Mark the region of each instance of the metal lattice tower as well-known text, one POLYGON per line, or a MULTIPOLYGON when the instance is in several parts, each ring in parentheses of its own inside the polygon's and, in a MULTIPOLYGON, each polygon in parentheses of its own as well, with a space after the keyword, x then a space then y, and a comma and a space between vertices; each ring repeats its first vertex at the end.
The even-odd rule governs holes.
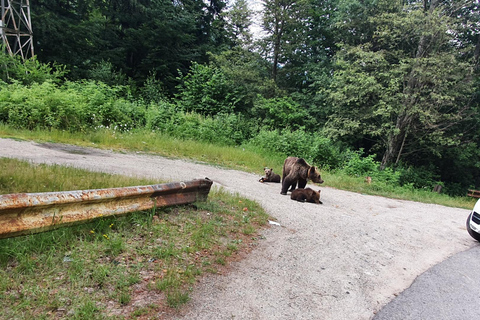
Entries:
POLYGON ((33 34, 30 15, 30 7, 29 0, 1 0, 1 10, 0 33, 5 50, 11 55, 21 55, 22 59, 24 60, 34 56, 33 38, 33 34))

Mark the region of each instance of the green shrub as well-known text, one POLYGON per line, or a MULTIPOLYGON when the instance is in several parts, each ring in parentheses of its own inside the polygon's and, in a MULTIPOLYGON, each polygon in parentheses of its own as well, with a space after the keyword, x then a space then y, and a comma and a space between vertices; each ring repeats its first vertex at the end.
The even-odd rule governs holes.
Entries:
POLYGON ((362 157, 363 149, 358 151, 351 151, 348 156, 348 158, 344 165, 343 170, 346 174, 354 176, 362 176, 371 175, 378 170, 379 166, 378 162, 374 160, 375 155, 369 155, 366 157, 362 157))
POLYGON ((93 81, 98 81, 110 85, 115 86, 113 85, 123 84, 123 85, 127 84, 127 79, 126 75, 120 72, 116 71, 112 63, 106 61, 102 61, 95 64, 93 68, 89 69, 87 72, 87 78, 93 81))
POLYGON ((248 143, 267 151, 279 153, 285 156, 294 156, 304 158, 309 161, 324 168, 328 168, 333 169, 342 166, 344 156, 340 147, 336 145, 329 139, 322 136, 320 132, 314 133, 309 133, 302 130, 298 130, 292 131, 287 129, 279 130, 269 130, 264 127, 257 135, 250 139, 248 143))
POLYGON ((440 176, 436 174, 434 166, 422 167, 415 167, 409 166, 408 168, 404 168, 399 170, 400 172, 399 183, 401 186, 409 184, 413 185, 414 188, 421 189, 427 189, 432 190, 436 184, 441 184, 437 181, 440 180, 440 176))
MULTIPOLYGON (((396 171, 389 167, 384 169, 385 170, 380 170, 380 163, 373 159, 377 156, 373 154, 362 158, 363 149, 361 149, 357 151, 349 151, 348 153, 347 160, 342 170, 347 175, 363 177, 370 176, 373 181, 380 182, 388 182, 389 187, 398 186, 401 173, 400 171, 396 171)), ((384 184, 381 188, 386 191, 384 184)), ((378 183, 376 187, 379 187, 378 183)))
POLYGON ((210 116, 222 113, 232 113, 235 109, 235 104, 237 100, 236 95, 236 87, 233 82, 229 81, 221 70, 214 67, 202 65, 197 63, 193 63, 188 74, 180 78, 183 83, 176 88, 179 90, 178 98, 182 109, 187 112, 194 112, 205 116, 210 115, 210 116))
POLYGON ((238 145, 250 137, 254 129, 254 125, 243 116, 239 114, 218 114, 214 116, 203 116, 199 114, 181 111, 176 105, 163 101, 156 104, 150 104, 146 113, 146 128, 150 130, 161 132, 181 139, 190 139, 226 145, 238 145))
POLYGON ((45 64, 41 63, 34 57, 23 61, 19 55, 11 56, 4 49, 1 45, 0 60, 0 79, 5 82, 8 83, 18 82, 24 85, 30 85, 34 83, 40 84, 46 81, 57 82, 67 73, 65 66, 63 66, 56 64, 45 64))
POLYGON ((34 83, 27 87, 15 81, 11 84, 3 83, 0 87, 0 121, 19 129, 52 129, 67 130, 72 132, 83 131, 88 128, 109 127, 124 131, 137 127, 144 127, 146 122, 145 117, 146 108, 140 103, 134 103, 122 97, 125 93, 125 87, 111 87, 99 82, 88 81, 82 82, 66 82, 62 87, 48 80, 40 84, 34 83))
POLYGON ((260 120, 261 125, 272 130, 289 128, 296 130, 300 129, 306 126, 311 126, 315 121, 309 114, 307 110, 303 108, 290 97, 286 97, 266 99, 259 96, 253 105, 255 105, 252 112, 254 117, 260 120))
POLYGON ((140 89, 140 97, 145 101, 147 105, 151 103, 160 103, 166 101, 166 97, 164 93, 163 85, 160 81, 156 79, 156 73, 151 73, 148 77, 143 85, 140 89))
POLYGON ((41 84, 35 83, 28 87, 22 85, 18 83, 4 86, 0 89, 0 121, 9 124, 16 128, 28 129, 43 128, 41 129, 55 128, 60 129, 79 130, 83 125, 82 114, 78 114, 78 106, 82 107, 81 97, 64 90, 60 90, 52 81, 47 81, 41 84))

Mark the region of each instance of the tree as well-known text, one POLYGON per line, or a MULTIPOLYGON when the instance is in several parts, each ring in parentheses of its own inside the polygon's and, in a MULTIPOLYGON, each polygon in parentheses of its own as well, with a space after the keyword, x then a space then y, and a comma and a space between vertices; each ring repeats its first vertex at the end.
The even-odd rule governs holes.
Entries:
POLYGON ((249 8, 246 0, 236 0, 233 5, 231 9, 223 13, 223 15, 227 21, 226 25, 227 33, 229 34, 229 38, 232 44, 232 47, 239 46, 244 48, 248 48, 252 46, 253 40, 253 36, 250 30, 252 23, 253 12, 249 8))
MULTIPOLYGON (((334 39, 332 31, 333 22, 332 17, 338 0, 328 0, 324 1, 312 0, 264 0, 263 23, 264 38, 259 41, 264 57, 272 64, 272 79, 282 88, 290 92, 301 92, 310 90, 310 86, 314 81, 313 72, 328 72, 330 58, 334 51, 334 39)), ((298 98, 302 96, 297 94, 298 98)))
POLYGON ((32 5, 32 23, 34 30, 35 49, 41 62, 55 62, 68 66, 70 79, 79 79, 89 77, 90 70, 110 62, 113 73, 122 73, 133 79, 141 86, 150 74, 156 74, 163 84, 165 89, 171 93, 177 85, 176 78, 179 69, 186 74, 192 61, 203 63, 208 60, 207 52, 219 52, 224 49, 228 40, 221 11, 225 8, 224 0, 212 0, 208 2, 201 0, 81 0, 33 0, 32 5))
MULTIPOLYGON (((436 1, 432 0, 401 6, 396 10, 389 10, 369 18, 369 22, 376 27, 371 36, 361 44, 343 46, 336 56, 336 68, 332 86, 327 90, 333 110, 328 126, 329 132, 334 136, 348 138, 351 143, 363 139, 373 140, 376 144, 376 148, 383 151, 381 168, 397 163, 404 157, 419 153, 440 156, 442 148, 460 145, 466 130, 462 125, 470 121, 477 115, 476 107, 470 103, 473 91, 474 68, 471 61, 464 60, 456 48, 455 17, 447 14, 447 7, 436 1)), ((467 46, 465 50, 472 50, 472 46, 467 46)))
POLYGON ((296 13, 299 13, 300 7, 306 2, 303 0, 264 0, 263 3, 264 7, 263 16, 263 28, 267 35, 263 40, 263 50, 266 57, 271 62, 272 66, 271 78, 276 82, 277 80, 277 76, 280 65, 285 63, 286 58, 286 46, 288 42, 286 37, 287 29, 296 29, 299 23, 296 13))

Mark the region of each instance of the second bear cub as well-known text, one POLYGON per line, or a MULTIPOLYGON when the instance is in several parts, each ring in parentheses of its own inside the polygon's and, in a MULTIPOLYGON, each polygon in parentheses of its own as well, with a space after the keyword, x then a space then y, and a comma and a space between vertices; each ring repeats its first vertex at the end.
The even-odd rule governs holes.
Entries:
POLYGON ((291 199, 294 200, 302 202, 308 202, 320 204, 324 204, 323 203, 320 199, 320 194, 321 190, 318 191, 318 192, 310 188, 300 188, 293 190, 291 194, 291 199))
POLYGON ((274 170, 266 167, 264 168, 265 176, 266 177, 263 177, 258 181, 263 182, 273 182, 280 183, 281 180, 280 175, 277 174, 272 171, 274 170))

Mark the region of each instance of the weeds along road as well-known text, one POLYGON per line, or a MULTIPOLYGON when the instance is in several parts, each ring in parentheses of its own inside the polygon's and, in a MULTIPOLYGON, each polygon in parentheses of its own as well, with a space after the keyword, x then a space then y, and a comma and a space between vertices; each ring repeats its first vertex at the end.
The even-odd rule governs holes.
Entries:
POLYGON ((214 181, 214 186, 257 200, 280 224, 264 231, 265 238, 243 261, 235 262, 227 275, 206 276, 191 295, 191 300, 176 318, 213 320, 218 319, 371 319, 375 313, 406 288, 427 269, 453 255, 476 245, 464 228, 468 210, 365 195, 328 188, 328 180, 320 187, 323 205, 296 202, 280 194, 280 184, 258 183, 258 175, 189 162, 139 154, 122 154, 99 150, 52 144, 40 144, 0 138, 0 157, 20 158, 39 163, 61 164, 97 171, 178 181, 209 177, 214 181))

